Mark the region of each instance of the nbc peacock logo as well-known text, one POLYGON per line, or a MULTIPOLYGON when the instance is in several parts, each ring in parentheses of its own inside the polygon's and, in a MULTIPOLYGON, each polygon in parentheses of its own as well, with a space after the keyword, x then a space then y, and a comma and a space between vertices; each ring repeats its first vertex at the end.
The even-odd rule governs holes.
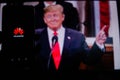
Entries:
POLYGON ((13 37, 24 37, 24 30, 20 27, 18 27, 14 29, 13 34, 14 34, 13 37))

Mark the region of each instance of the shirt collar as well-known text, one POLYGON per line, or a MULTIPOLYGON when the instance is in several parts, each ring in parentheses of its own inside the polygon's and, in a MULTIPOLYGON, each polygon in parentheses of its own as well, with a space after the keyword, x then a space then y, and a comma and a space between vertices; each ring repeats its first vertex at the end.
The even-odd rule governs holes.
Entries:
MULTIPOLYGON (((57 31, 58 35, 65 30, 65 29, 62 25, 57 31)), ((47 26, 48 33, 49 35, 53 35, 54 31, 48 27, 47 26)))

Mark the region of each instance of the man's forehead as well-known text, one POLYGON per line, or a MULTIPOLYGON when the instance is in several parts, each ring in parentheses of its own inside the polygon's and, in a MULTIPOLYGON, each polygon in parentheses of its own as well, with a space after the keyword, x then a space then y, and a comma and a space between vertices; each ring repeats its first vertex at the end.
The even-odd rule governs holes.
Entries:
POLYGON ((53 10, 55 11, 50 11, 45 14, 61 14, 62 12, 58 10, 53 10))

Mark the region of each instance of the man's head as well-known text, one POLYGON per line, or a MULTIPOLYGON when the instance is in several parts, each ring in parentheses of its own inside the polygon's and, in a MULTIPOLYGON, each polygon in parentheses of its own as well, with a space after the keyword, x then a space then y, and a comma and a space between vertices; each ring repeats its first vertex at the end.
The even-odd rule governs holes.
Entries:
POLYGON ((63 22, 65 17, 63 13, 63 7, 61 5, 57 4, 58 5, 51 5, 47 7, 44 8, 44 20, 48 27, 54 30, 56 30, 60 28, 62 24, 62 22, 63 22))

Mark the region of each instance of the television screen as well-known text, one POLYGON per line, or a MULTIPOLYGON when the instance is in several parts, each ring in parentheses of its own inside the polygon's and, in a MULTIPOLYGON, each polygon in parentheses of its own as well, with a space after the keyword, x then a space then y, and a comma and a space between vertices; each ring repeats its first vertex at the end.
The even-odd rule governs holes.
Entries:
MULTIPOLYGON (((0 49, 1 61, 0 61, 2 65, 4 62, 4 60, 7 64, 8 65, 13 65, 9 67, 12 68, 16 68, 28 70, 31 68, 32 61, 32 57, 35 52, 34 51, 34 31, 36 27, 36 24, 37 20, 41 20, 39 19, 35 20, 35 15, 34 8, 42 2, 36 1, 26 1, 19 3, 3 1, 0 4, 0 49), (24 52, 27 50, 29 52, 24 52), (11 53, 8 51, 12 51, 11 53)), ((77 26, 78 28, 78 32, 80 32, 84 34, 86 38, 86 42, 87 42, 89 47, 91 48, 99 31, 100 31, 105 24, 107 27, 105 31, 108 38, 107 39, 105 45, 106 51, 102 58, 101 62, 98 64, 93 66, 87 65, 83 63, 80 63, 80 70, 120 70, 120 52, 119 54, 120 46, 120 35, 119 22, 120 24, 119 17, 120 16, 119 13, 120 13, 119 8, 119 4, 120 4, 119 0, 117 1, 64 1, 70 3, 71 3, 78 13, 78 16, 79 22, 77 26)), ((69 25, 71 23, 67 23, 66 26, 67 24, 69 25)), ((75 17, 75 15, 72 16, 75 17)))

